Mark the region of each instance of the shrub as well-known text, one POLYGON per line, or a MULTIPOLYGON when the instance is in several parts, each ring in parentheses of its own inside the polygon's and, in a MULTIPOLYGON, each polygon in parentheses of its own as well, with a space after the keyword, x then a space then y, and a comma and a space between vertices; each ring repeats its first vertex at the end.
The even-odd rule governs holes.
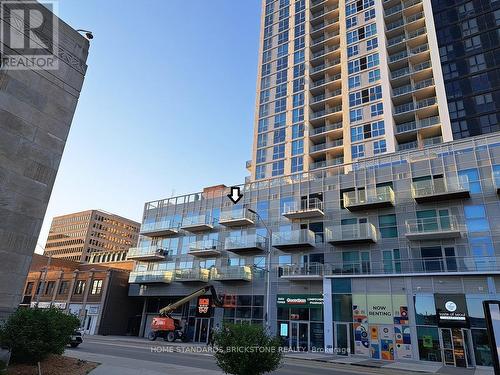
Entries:
POLYGON ((62 354, 67 344, 69 343, 71 334, 79 327, 80 323, 79 319, 72 315, 68 315, 57 309, 23 309, 17 310, 14 314, 10 316, 5 325, 0 328, 0 346, 10 349, 12 353, 11 358, 11 362, 22 363, 35 363, 44 359, 50 354, 62 354))
POLYGON ((282 365, 283 354, 281 350, 281 341, 279 338, 270 336, 266 333, 261 325, 240 325, 231 324, 225 326, 218 332, 214 332, 213 339, 216 349, 215 356, 218 366, 225 372, 229 374, 240 375, 259 375, 274 371, 282 365))

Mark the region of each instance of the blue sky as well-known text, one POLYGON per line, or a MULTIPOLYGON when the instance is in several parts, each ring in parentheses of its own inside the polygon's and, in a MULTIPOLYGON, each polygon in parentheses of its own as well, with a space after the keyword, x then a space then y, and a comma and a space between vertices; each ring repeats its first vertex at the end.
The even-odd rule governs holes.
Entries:
POLYGON ((259 34, 260 0, 84 0, 59 0, 59 16, 73 27, 92 30, 95 36, 91 43, 87 74, 38 243, 44 247, 52 216, 94 208, 102 209, 140 221, 144 203, 151 200, 200 191, 203 187, 223 183, 228 185, 242 183, 246 175, 245 162, 251 155, 259 34))

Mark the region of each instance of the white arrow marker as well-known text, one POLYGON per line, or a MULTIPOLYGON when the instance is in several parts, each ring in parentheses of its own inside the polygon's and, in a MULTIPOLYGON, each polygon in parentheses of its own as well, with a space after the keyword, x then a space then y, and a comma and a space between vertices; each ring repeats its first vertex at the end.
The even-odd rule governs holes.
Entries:
POLYGON ((243 197, 243 194, 241 194, 240 187, 231 187, 231 193, 227 195, 231 201, 235 204, 243 197))

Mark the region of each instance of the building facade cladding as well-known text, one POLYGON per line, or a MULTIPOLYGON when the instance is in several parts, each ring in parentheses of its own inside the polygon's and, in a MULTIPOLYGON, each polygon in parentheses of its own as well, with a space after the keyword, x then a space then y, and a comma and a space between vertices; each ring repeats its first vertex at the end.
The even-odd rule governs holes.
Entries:
POLYGON ((252 160, 247 162, 251 180, 259 180, 320 169, 399 150, 417 149, 452 140, 452 135, 434 23, 432 8, 429 2, 418 0, 353 1, 337 0, 263 0, 262 20, 253 153, 252 160))
POLYGON ((189 320, 191 339, 204 342, 209 326, 223 321, 264 323, 267 267, 270 275, 270 298, 268 323, 272 331, 279 333, 291 348, 317 348, 342 355, 358 354, 373 358, 394 360, 409 359, 454 363, 459 366, 489 365, 482 327, 480 299, 497 297, 500 245, 498 226, 500 207, 500 135, 491 135, 439 145, 420 151, 403 151, 319 171, 242 185, 243 199, 234 206, 226 196, 228 189, 171 198, 146 204, 139 247, 130 249, 128 258, 138 262, 130 276, 130 295, 146 297, 142 328, 147 332, 150 321, 159 308, 209 282, 225 297, 225 309, 215 309, 211 319, 195 318, 195 301, 178 312, 189 320), (447 293, 464 312, 465 324, 455 331, 436 319, 419 316, 428 308, 429 314, 436 310, 442 294, 447 293), (452 354, 445 348, 451 336, 456 342, 460 333, 467 359, 460 359, 460 346, 452 354), (267 245, 271 240, 271 264, 266 265, 267 245), (265 224, 273 233, 270 240, 265 224))
MULTIPOLYGON (((0 187, 3 205, 0 209, 0 255, 2 259, 0 263, 0 320, 6 318, 18 305, 21 298, 21 293, 42 224, 74 113, 84 81, 89 44, 85 38, 62 21, 56 20, 58 25, 59 55, 54 57, 60 64, 58 70, 17 70, 3 69, 0 73, 0 146, 1 150, 0 187)), ((48 11, 46 7, 40 4, 38 10, 45 16, 48 11)))
POLYGON ((436 30, 447 96, 454 139, 462 138, 499 131, 500 75, 500 2, 492 0, 459 1, 433 0, 432 5, 435 18, 441 20, 436 25, 436 30))
POLYGON ((97 210, 90 210, 57 217, 53 219, 45 249, 45 254, 55 257, 84 262, 88 262, 92 260, 93 254, 97 254, 103 252, 117 252, 111 258, 123 257, 119 252, 127 251, 131 247, 136 246, 138 238, 140 224, 131 220, 112 214, 97 210))

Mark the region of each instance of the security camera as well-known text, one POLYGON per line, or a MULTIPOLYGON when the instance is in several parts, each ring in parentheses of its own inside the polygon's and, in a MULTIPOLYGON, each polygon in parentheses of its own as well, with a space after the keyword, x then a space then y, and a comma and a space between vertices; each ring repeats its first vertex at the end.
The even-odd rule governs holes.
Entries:
POLYGON ((85 37, 89 40, 92 40, 94 37, 92 32, 87 30, 81 29, 79 29, 75 31, 83 33, 85 33, 85 37))
POLYGON ((94 37, 92 33, 90 32, 88 32, 85 34, 87 39, 92 40, 94 37))

